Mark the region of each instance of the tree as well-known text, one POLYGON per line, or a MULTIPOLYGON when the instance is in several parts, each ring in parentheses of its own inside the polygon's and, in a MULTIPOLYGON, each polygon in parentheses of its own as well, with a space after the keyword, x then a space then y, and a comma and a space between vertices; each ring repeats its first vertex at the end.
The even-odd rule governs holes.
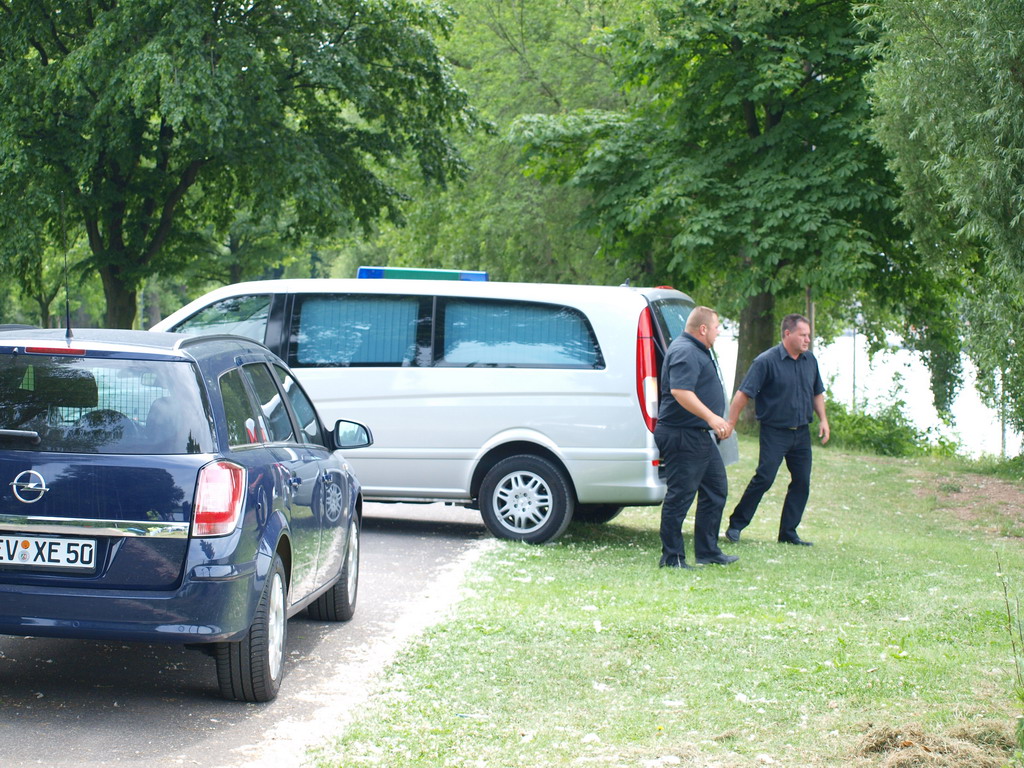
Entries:
POLYGON ((881 152, 868 133, 869 104, 863 79, 871 64, 847 0, 651 0, 637 21, 612 31, 605 42, 617 62, 622 87, 632 96, 632 107, 614 112, 590 110, 559 117, 522 117, 514 129, 531 159, 533 174, 590 191, 593 196, 587 221, 600 232, 606 249, 682 284, 695 285, 698 298, 741 320, 736 385, 755 355, 775 341, 778 310, 802 307, 805 293, 855 304, 877 257, 904 236, 894 217, 896 191, 881 152))
POLYGON ((588 191, 558 189, 522 176, 518 147, 507 142, 508 125, 522 112, 553 114, 582 107, 619 108, 626 104, 623 94, 615 89, 611 61, 588 40, 599 27, 631 17, 636 0, 453 0, 460 17, 443 49, 476 107, 493 124, 493 130, 476 134, 462 149, 472 172, 459 184, 450 185, 444 194, 418 194, 408 211, 408 227, 384 229, 366 257, 396 264, 487 270, 498 279, 562 282, 621 282, 631 274, 614 264, 596 263, 597 238, 578 225, 580 211, 589 201, 588 191))
POLYGON ((1016 348, 1024 338, 1024 319, 1020 298, 1024 284, 1024 87, 1024 7, 1008 0, 960 0, 952 4, 917 0, 884 0, 865 6, 865 21, 879 38, 876 52, 879 62, 870 80, 875 112, 873 126, 902 188, 901 206, 917 248, 924 252, 935 269, 962 276, 960 292, 947 298, 944 309, 966 337, 964 347, 978 367, 979 390, 993 407, 1007 407, 1012 424, 1024 429, 1024 361, 1016 348))
MULTIPOLYGON (((241 205, 259 222, 280 221, 287 209, 290 235, 324 235, 386 217, 398 221, 405 194, 394 186, 389 170, 398 158, 411 157, 423 179, 442 185, 464 170, 450 138, 454 131, 472 127, 475 119, 433 39, 448 32, 454 19, 441 7, 412 0, 295 0, 286 4, 230 3, 219 0, 0 0, 0 224, 5 235, 22 227, 56 240, 59 197, 65 193, 68 220, 85 228, 93 266, 102 278, 107 304, 107 325, 127 327, 135 320, 137 288, 149 273, 172 274, 194 259, 195 235, 210 227, 223 231, 241 205)), ((25 254, 21 237, 0 238, 0 259, 15 266, 25 254)))

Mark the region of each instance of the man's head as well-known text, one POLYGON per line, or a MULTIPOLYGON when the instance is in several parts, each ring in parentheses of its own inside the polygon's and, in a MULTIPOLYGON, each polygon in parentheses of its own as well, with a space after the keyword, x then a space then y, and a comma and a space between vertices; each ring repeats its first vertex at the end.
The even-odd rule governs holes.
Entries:
POLYGON ((781 333, 783 346, 791 356, 796 357, 805 352, 809 349, 811 340, 810 323, 806 317, 798 314, 790 314, 784 317, 781 326, 781 333))
POLYGON ((715 340, 719 334, 720 329, 718 313, 714 310, 705 306, 697 306, 692 310, 687 319, 685 330, 709 348, 713 346, 715 340))

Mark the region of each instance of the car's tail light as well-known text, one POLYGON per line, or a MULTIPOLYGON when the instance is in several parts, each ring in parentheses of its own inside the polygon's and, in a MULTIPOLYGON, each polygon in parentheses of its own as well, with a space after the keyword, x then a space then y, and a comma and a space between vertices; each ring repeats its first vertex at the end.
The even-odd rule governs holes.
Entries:
POLYGON ((659 391, 658 386, 655 345, 650 308, 648 307, 641 312, 638 325, 636 355, 637 353, 636 368, 637 395, 642 414, 648 429, 653 433, 657 420, 659 391))
POLYGON ((237 464, 224 461, 219 461, 207 465, 200 470, 193 513, 193 537, 209 537, 226 535, 234 531, 242 513, 245 490, 245 469, 237 464))

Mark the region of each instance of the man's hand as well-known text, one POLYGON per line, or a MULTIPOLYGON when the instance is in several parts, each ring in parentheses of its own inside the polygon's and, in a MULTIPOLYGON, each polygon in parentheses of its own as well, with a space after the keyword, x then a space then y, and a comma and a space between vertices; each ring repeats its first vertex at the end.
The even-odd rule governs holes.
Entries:
POLYGON ((719 440, 727 439, 733 433, 733 425, 724 419, 719 417, 714 417, 708 420, 709 425, 719 440))
POLYGON ((821 440, 822 445, 826 444, 830 437, 830 429, 827 420, 821 420, 819 423, 819 437, 821 440))

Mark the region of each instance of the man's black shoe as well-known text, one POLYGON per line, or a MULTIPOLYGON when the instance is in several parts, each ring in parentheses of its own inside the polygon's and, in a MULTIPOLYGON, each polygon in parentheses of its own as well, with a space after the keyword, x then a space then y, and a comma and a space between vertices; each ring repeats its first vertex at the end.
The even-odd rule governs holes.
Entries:
POLYGON ((738 560, 738 556, 721 553, 720 554, 705 558, 696 558, 697 563, 703 565, 710 564, 727 565, 738 560))
POLYGON ((664 568, 694 569, 694 567, 685 562, 682 558, 677 557, 667 561, 663 561, 659 563, 659 567, 664 568))
POLYGON ((726 538, 731 542, 736 543, 740 540, 740 536, 741 532, 740 529, 729 527, 725 534, 726 538))
POLYGON ((812 542, 798 538, 793 539, 779 539, 779 543, 786 543, 795 545, 806 546, 813 546, 812 542))

